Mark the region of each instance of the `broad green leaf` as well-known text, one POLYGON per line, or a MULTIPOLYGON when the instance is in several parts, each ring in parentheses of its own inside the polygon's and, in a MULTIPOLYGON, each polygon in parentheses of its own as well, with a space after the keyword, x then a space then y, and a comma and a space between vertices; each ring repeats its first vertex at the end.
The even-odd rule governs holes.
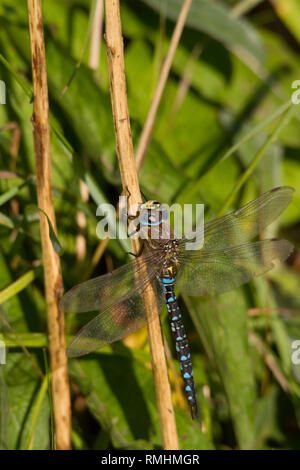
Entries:
POLYGON ((262 448, 263 444, 269 440, 274 441, 278 443, 283 443, 285 438, 284 433, 280 430, 278 416, 278 411, 277 407, 276 402, 279 398, 279 394, 277 389, 273 386, 267 395, 258 399, 256 406, 256 418, 255 422, 256 432, 255 448, 257 449, 262 448))
POLYGON ((135 361, 130 361, 117 355, 111 356, 99 355, 96 360, 90 356, 79 361, 71 360, 70 369, 73 379, 78 384, 86 398, 91 412, 100 423, 102 427, 108 431, 114 445, 118 448, 134 448, 136 439, 148 442, 147 446, 153 447, 151 442, 159 444, 158 425, 158 415, 155 419, 156 424, 154 429, 151 420, 151 413, 149 401, 154 401, 154 392, 151 371, 147 372, 143 365, 135 361), (141 421, 140 416, 145 416, 141 421), (141 393, 141 389, 147 394, 141 393), (123 384, 121 389, 119 383, 123 384))
MULTIPOLYGON (((78 360, 72 360, 69 365, 73 379, 79 386, 86 399, 91 412, 106 431, 110 433, 111 440, 116 448, 135 448, 150 449, 157 446, 161 447, 161 440, 159 428, 159 419, 155 397, 152 373, 142 362, 143 355, 138 359, 139 353, 135 352, 136 360, 116 353, 112 354, 99 354, 96 358, 92 356, 78 360)), ((206 436, 202 433, 200 424, 192 421, 190 417, 179 409, 176 413, 176 420, 179 431, 180 447, 184 449, 200 449, 213 448, 206 436)))
POLYGON ((153 141, 149 148, 140 179, 140 183, 144 192, 148 195, 150 193, 151 197, 154 196, 160 200, 168 202, 168 201, 172 202, 181 189, 187 185, 189 178, 180 167, 169 158, 165 152, 157 142, 153 141))
POLYGON ((113 164, 112 156, 115 146, 112 115, 109 96, 103 93, 93 80, 92 72, 83 65, 79 68, 70 86, 62 97, 61 94, 68 81, 70 76, 74 70, 76 63, 68 55, 64 53, 54 41, 49 40, 47 50, 47 62, 49 66, 49 91, 76 134, 82 146, 88 150, 90 155, 93 160, 106 166, 110 172, 114 170, 108 166, 113 164))
MULTIPOLYGON (((242 48, 262 63, 264 59, 264 55, 263 46, 256 32, 251 25, 243 19, 238 19, 231 15, 230 10, 220 3, 207 0, 194 0, 191 5, 186 22, 187 26, 197 29, 222 42, 229 46, 238 46, 242 48)), ((168 0, 163 8, 161 0, 142 0, 157 11, 162 12, 169 18, 175 21, 178 17, 182 4, 182 0, 168 0)))
POLYGON ((300 162, 294 159, 294 154, 298 154, 299 150, 293 151, 292 150, 286 152, 286 157, 284 161, 283 170, 284 182, 289 185, 290 185, 296 189, 294 197, 288 212, 283 214, 284 219, 286 222, 286 224, 291 224, 297 222, 299 219, 299 212, 298 210, 300 202, 300 195, 298 190, 297 192, 297 188, 299 188, 300 180, 300 162))
POLYGON ((14 224, 12 220, 3 213, 0 213, 0 225, 4 226, 11 229, 12 228, 14 228, 14 224))
POLYGON ((37 421, 41 412, 41 409, 47 392, 47 388, 50 383, 50 381, 48 384, 48 378, 49 377, 45 376, 42 382, 40 387, 39 392, 36 397, 35 401, 33 405, 33 414, 31 423, 29 431, 29 438, 27 450, 32 450, 34 445, 34 442, 36 438, 37 430, 37 421))
POLYGON ((34 415, 36 409, 31 405, 37 398, 41 384, 41 379, 38 375, 29 358, 22 353, 17 353, 9 351, 7 357, 7 363, 5 367, 5 378, 9 391, 10 411, 8 427, 8 448, 12 450, 23 449, 27 449, 31 434, 32 420, 36 419, 33 445, 33 449, 45 450, 48 446, 49 440, 49 408, 48 397, 44 396, 37 416, 34 415))
POLYGON ((222 381, 228 401, 237 441, 241 449, 249 449, 253 447, 255 437, 254 422, 254 408, 256 397, 256 388, 253 375, 247 336, 246 305, 241 289, 212 298, 199 300, 191 297, 185 300, 196 329, 201 338, 204 338, 204 346, 209 348, 208 353, 212 352, 216 366, 222 381))

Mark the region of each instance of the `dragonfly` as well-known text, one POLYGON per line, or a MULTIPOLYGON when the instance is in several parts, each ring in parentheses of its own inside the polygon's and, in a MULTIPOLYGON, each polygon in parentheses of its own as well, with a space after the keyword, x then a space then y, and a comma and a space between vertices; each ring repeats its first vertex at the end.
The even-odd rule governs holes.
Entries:
POLYGON ((256 241, 250 241, 259 234, 284 211, 292 199, 294 189, 287 186, 275 187, 237 210, 207 223, 192 235, 196 238, 203 236, 204 241, 200 249, 189 249, 191 240, 190 236, 176 237, 171 229, 167 239, 154 237, 150 229, 154 228, 162 233, 170 227, 158 201, 148 201, 138 206, 140 230, 146 230, 141 251, 133 260, 109 273, 84 282, 74 287, 64 295, 61 302, 65 312, 75 313, 97 311, 96 316, 84 326, 70 342, 67 351, 69 357, 76 357, 89 353, 124 337, 135 331, 161 311, 166 303, 168 317, 177 357, 179 361, 184 389, 193 419, 198 417, 198 409, 190 350, 180 308, 174 287, 178 288, 180 292, 190 296, 204 296, 210 294, 222 293, 239 287, 257 276, 264 274, 288 258, 294 247, 288 240, 274 238, 256 241), (150 287, 152 294, 152 301, 145 306, 145 292, 150 287))

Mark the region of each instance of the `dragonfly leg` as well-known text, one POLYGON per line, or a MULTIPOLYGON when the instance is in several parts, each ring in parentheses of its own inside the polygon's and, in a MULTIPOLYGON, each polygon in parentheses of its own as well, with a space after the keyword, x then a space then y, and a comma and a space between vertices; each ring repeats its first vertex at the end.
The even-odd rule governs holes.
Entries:
MULTIPOLYGON (((126 200, 127 200, 126 205, 127 208, 125 213, 124 216, 130 221, 134 220, 138 218, 139 214, 129 214, 128 209, 128 201, 131 195, 131 193, 129 190, 128 186, 126 186, 127 193, 126 200)), ((129 226, 127 223, 126 226, 127 236, 130 238, 136 233, 140 230, 140 225, 139 223, 133 232, 129 233, 129 226)))
POLYGON ((138 217, 138 215, 130 214, 128 212, 128 206, 129 208, 128 203, 130 196, 131 198, 131 193, 128 188, 128 186, 126 186, 127 193, 128 193, 126 197, 126 201, 127 211, 125 215, 129 218, 131 218, 133 220, 138 217))
MULTIPOLYGON (((126 189, 128 194, 127 199, 129 199, 131 195, 131 194, 128 188, 128 184, 126 187, 126 189)), ((141 189, 140 190, 141 194, 143 197, 145 201, 149 200, 147 198, 141 189)))
POLYGON ((141 247, 138 253, 128 252, 126 253, 129 254, 137 258, 141 256, 143 252, 145 245, 145 244, 144 242, 141 246, 141 247))

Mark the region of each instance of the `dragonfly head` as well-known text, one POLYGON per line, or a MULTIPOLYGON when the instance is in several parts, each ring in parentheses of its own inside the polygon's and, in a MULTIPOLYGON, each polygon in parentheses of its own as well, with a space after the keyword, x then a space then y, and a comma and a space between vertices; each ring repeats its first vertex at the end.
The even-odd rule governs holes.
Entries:
POLYGON ((157 226, 168 220, 168 211, 166 207, 159 202, 154 200, 150 200, 140 205, 139 210, 140 214, 139 219, 142 226, 157 226))

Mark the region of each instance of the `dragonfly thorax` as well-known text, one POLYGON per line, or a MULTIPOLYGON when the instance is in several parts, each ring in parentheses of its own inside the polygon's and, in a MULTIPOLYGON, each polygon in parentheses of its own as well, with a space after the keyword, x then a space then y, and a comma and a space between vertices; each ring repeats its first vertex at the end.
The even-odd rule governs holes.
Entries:
POLYGON ((179 251, 179 244, 177 239, 173 239, 166 242, 163 247, 163 250, 165 258, 163 265, 163 269, 162 271, 164 276, 166 271, 166 274, 171 273, 174 277, 178 269, 179 265, 178 261, 179 251))

